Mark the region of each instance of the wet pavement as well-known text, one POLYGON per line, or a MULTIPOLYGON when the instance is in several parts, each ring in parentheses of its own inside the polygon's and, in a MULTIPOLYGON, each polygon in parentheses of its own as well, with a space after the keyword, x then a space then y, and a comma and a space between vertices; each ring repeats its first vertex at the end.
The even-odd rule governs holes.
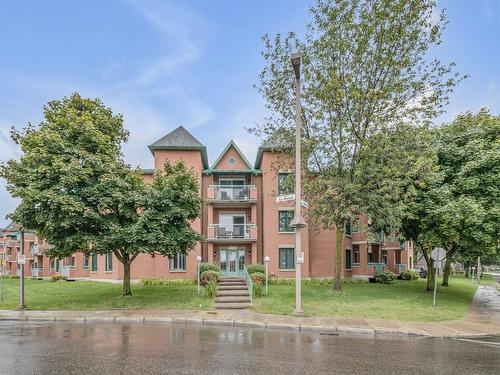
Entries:
POLYGON ((342 335, 323 335, 319 333, 228 327, 183 326, 159 324, 91 324, 12 322, 0 322, 0 374, 206 374, 307 374, 459 374, 500 374, 500 345, 451 339, 440 339, 425 337, 342 335))

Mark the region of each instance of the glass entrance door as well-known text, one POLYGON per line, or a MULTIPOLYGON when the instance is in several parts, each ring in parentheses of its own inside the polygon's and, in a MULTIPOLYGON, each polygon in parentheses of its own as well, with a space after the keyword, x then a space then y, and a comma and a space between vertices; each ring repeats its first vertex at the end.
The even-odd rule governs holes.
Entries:
POLYGON ((222 275, 240 275, 244 272, 245 256, 245 249, 222 249, 219 251, 220 255, 219 263, 222 275))

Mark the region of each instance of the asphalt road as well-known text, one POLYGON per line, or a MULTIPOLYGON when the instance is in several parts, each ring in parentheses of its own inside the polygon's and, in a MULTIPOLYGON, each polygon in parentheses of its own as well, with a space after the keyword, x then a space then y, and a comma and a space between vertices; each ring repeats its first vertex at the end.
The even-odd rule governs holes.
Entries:
POLYGON ((0 374, 240 374, 370 374, 500 374, 500 345, 448 339, 435 339, 416 337, 333 336, 316 333, 298 333, 289 331, 188 326, 97 324, 40 324, 17 322, 0 322, 0 374))

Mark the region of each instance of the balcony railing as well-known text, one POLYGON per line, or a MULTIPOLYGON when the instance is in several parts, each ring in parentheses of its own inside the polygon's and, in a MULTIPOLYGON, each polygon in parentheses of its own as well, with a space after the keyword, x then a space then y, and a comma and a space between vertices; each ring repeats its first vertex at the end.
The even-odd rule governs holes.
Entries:
POLYGON ((257 234, 257 230, 256 225, 252 224, 243 224, 225 225, 213 224, 208 227, 208 238, 211 239, 256 239, 257 234))
POLYGON ((257 199, 256 189, 254 185, 236 185, 232 186, 220 185, 210 185, 208 188, 208 199, 220 201, 246 201, 253 200, 257 199))
POLYGON ((43 245, 41 244, 35 244, 31 246, 31 250, 32 254, 36 255, 37 254, 42 254, 43 250, 43 245))
POLYGON ((13 247, 15 243, 15 241, 13 240, 7 240, 7 247, 13 247))
POLYGON ((61 266, 60 269, 60 274, 66 277, 70 277, 70 274, 71 270, 75 270, 77 268, 74 266, 61 266))
POLYGON ((35 278, 41 277, 43 273, 43 268, 32 268, 32 277, 35 278))
POLYGON ((384 234, 381 230, 380 232, 368 232, 368 242, 371 243, 383 243, 384 241, 384 234))

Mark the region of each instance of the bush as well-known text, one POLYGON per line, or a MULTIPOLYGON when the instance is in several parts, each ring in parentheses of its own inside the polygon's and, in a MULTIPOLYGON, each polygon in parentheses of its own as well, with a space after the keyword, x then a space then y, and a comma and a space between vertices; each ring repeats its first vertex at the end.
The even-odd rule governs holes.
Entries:
MULTIPOLYGON (((217 294, 217 282, 215 281, 208 281, 210 282, 206 283, 204 290, 204 296, 207 298, 214 298, 217 294)), ((204 271, 207 272, 214 272, 212 271, 204 271)))
POLYGON ((18 275, 11 275, 6 277, 9 277, 7 278, 14 279, 18 279, 21 277, 18 275))
POLYGON ((55 274, 51 276, 50 279, 51 282, 56 282, 60 280, 65 280, 65 276, 64 276, 60 274, 55 274))
POLYGON ((207 286, 210 282, 214 282, 217 283, 219 279, 219 272, 217 271, 211 270, 207 270, 203 272, 200 277, 201 281, 201 283, 203 286, 207 286))
POLYGON ((419 272, 417 271, 409 270, 405 270, 400 273, 400 278, 403 280, 415 280, 419 279, 419 272))
POLYGON ((139 281, 139 285, 144 286, 163 286, 186 285, 196 285, 196 280, 192 279, 173 279, 175 280, 167 279, 163 279, 151 277, 145 277, 147 278, 143 278, 139 281))
POLYGON ((214 263, 201 263, 200 266, 200 276, 203 272, 208 271, 216 271, 218 274, 220 271, 220 269, 218 265, 214 263))
POLYGON ((260 272, 256 272, 249 274, 250 279, 251 279, 254 286, 256 285, 261 286, 265 284, 265 274, 260 272))
POLYGON ((265 274, 265 266, 261 264, 253 264, 247 266, 247 271, 249 275, 255 273, 261 273, 265 274))
POLYGON ((295 279, 276 278, 271 278, 273 279, 269 279, 268 281, 270 285, 295 285, 295 279))
POLYGON ((376 281, 383 284, 391 284, 395 282, 396 276, 394 273, 387 271, 380 273, 376 276, 376 281))
POLYGON ((263 285, 258 284, 254 284, 253 287, 253 297, 258 297, 256 298, 263 297, 265 294, 265 286, 263 285))

